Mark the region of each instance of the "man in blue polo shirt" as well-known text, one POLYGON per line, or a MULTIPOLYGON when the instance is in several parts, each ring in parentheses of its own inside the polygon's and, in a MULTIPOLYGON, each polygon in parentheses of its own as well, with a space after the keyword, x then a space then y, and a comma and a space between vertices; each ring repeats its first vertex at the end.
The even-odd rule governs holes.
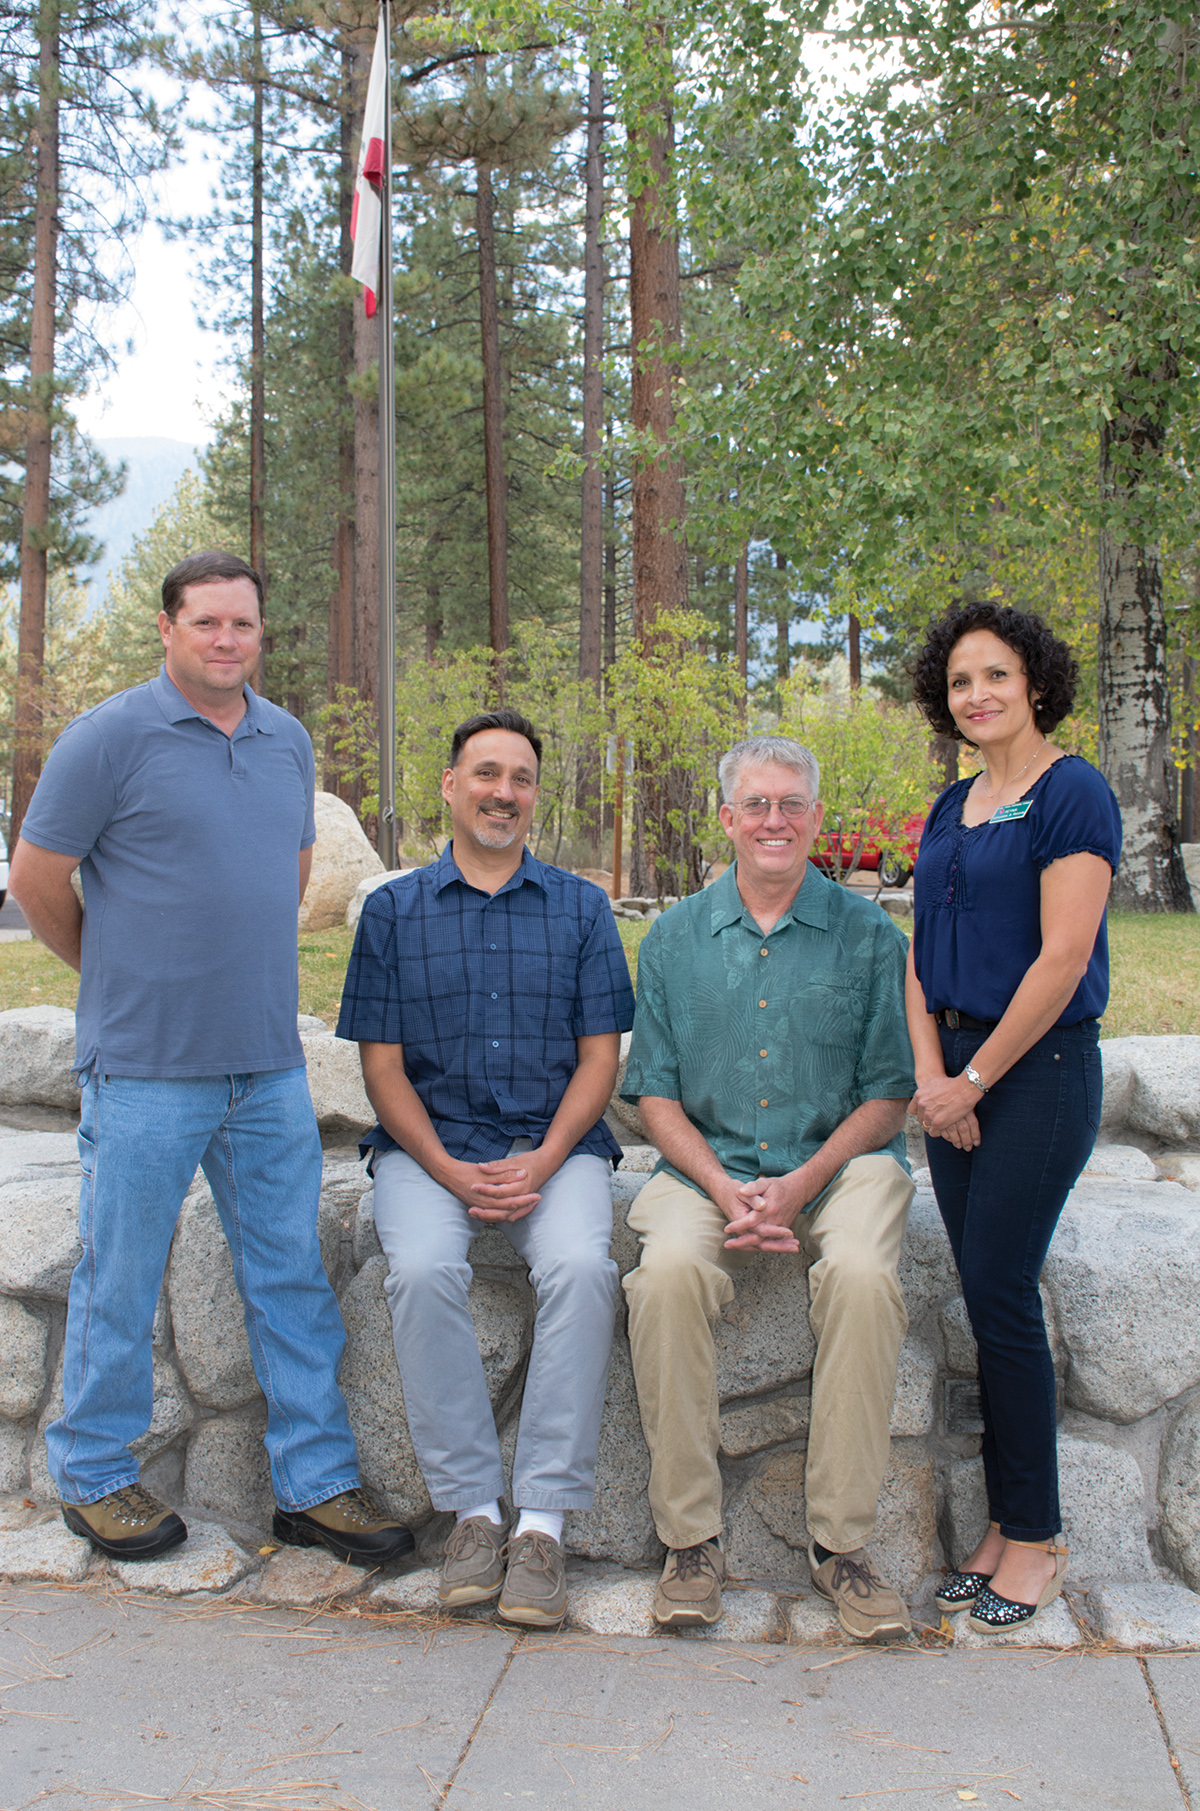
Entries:
POLYGON ((152 1418, 152 1322, 176 1219, 199 1163, 208 1179, 233 1258, 256 1373, 268 1404, 266 1442, 277 1503, 274 1537, 293 1544, 325 1546, 352 1563, 378 1565, 413 1549, 411 1533, 382 1515, 359 1490, 356 1452, 337 1378, 345 1335, 315 1234, 322 1158, 297 1029, 297 907, 312 865, 314 765, 308 733, 291 717, 247 688, 262 643, 262 581, 245 562, 219 551, 188 557, 164 579, 159 623, 166 659, 157 678, 111 697, 74 721, 54 745, 20 831, 10 883, 36 936, 79 973, 76 1067, 82 1083, 80 1235, 83 1251, 70 1285, 64 1352, 64 1412, 47 1430, 47 1451, 67 1524, 105 1553, 147 1559, 187 1538, 183 1520, 142 1488, 132 1446, 152 1418), (82 913, 70 881, 78 866, 85 900, 82 913))
POLYGON ((366 1088, 380 1121, 363 1148, 372 1147, 376 1225, 390 1268, 386 1286, 411 1435, 435 1508, 457 1514, 439 1581, 440 1601, 451 1607, 500 1597, 499 1610, 510 1621, 541 1627, 560 1623, 567 1603, 561 1539, 564 1511, 590 1507, 617 1292, 617 1270, 611 1259, 610 1166, 620 1149, 602 1119, 615 1081, 620 1032, 632 1025, 634 997, 609 903, 596 886, 532 858, 524 844, 536 804, 541 742, 529 720, 507 708, 472 718, 455 730, 441 791, 451 813, 453 839, 437 863, 378 888, 365 902, 348 973, 337 1034, 359 1041, 366 1088), (529 1268, 538 1304, 513 1470, 514 1527, 500 1508, 506 1478, 468 1301, 470 1242, 487 1224, 499 1225, 529 1268))

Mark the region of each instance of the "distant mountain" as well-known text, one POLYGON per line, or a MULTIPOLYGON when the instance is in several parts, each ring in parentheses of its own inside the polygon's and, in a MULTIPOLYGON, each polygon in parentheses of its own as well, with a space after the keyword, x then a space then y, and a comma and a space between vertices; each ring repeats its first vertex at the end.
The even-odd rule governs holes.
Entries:
POLYGON ((88 530, 105 545, 101 559, 86 575, 92 609, 103 603, 109 578, 173 492, 184 471, 196 462, 197 447, 184 441, 155 437, 98 438, 95 443, 111 463, 125 463, 127 470, 125 489, 115 500, 90 512, 88 530))

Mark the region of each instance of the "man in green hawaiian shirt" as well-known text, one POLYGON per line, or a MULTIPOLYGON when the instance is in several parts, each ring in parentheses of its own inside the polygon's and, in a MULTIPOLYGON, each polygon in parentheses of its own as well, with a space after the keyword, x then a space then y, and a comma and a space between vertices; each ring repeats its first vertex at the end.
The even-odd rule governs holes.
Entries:
POLYGON ((754 1254, 809 1257, 810 1320, 816 1339, 805 1488, 810 1566, 816 1588, 835 1603, 843 1629, 862 1640, 908 1633, 910 1617, 901 1597, 878 1577, 866 1554, 887 1459, 897 1360, 908 1321, 896 1268, 913 1190, 904 1155, 903 1120, 915 1083, 904 1012, 904 939, 878 905, 826 879, 807 859, 823 818, 817 763, 807 748, 787 738, 762 735, 736 745, 720 762, 721 818, 736 852, 736 864, 706 892, 684 900, 656 922, 639 951, 637 1014, 622 1094, 639 1102, 645 1131, 663 1157, 628 1216, 641 1244, 640 1265, 625 1278, 634 1371, 651 1462, 650 1502, 668 1556, 655 1599, 655 1617, 668 1628, 711 1623, 721 1615, 719 1418, 713 1324, 734 1295, 733 1275, 754 1254))

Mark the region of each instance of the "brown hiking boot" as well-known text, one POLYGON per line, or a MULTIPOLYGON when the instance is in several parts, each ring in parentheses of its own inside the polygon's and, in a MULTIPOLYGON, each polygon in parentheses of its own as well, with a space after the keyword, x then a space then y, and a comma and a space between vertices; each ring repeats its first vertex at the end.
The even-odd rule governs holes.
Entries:
POLYGON ((810 1541, 808 1554, 811 1577, 816 1590, 835 1605, 841 1627, 851 1637, 864 1641, 887 1640, 910 1634, 912 1626, 909 1611, 897 1592, 883 1582, 873 1570, 863 1547, 846 1554, 832 1554, 823 1562, 818 1561, 814 1543, 810 1541))
POLYGON ((497 1596, 504 1580, 507 1537, 510 1524, 506 1521, 498 1525, 485 1516, 471 1516, 456 1524, 446 1542, 438 1589, 439 1600, 446 1608, 488 1601, 497 1596))
POLYGON ((122 1488, 88 1504, 60 1504, 63 1518, 69 1528, 90 1541, 100 1551, 120 1559, 150 1559, 187 1540, 187 1528, 179 1516, 136 1483, 122 1488))
POLYGON ((532 1627, 557 1627, 565 1616, 567 1604, 564 1555, 561 1544, 543 1531, 532 1529, 510 1542, 507 1569, 498 1607, 500 1615, 509 1621, 532 1627))
POLYGON ((302 1546, 323 1546, 347 1563, 370 1568, 381 1567, 414 1552, 415 1540, 410 1530, 385 1512, 358 1486, 300 1512, 276 1506, 272 1525, 273 1539, 283 1544, 302 1546))
POLYGON ((724 1556, 717 1541, 711 1539, 688 1548, 668 1550, 662 1575, 655 1593, 653 1611, 656 1621, 666 1628, 682 1628, 713 1624, 720 1618, 722 1611, 722 1585, 725 1575, 724 1556))

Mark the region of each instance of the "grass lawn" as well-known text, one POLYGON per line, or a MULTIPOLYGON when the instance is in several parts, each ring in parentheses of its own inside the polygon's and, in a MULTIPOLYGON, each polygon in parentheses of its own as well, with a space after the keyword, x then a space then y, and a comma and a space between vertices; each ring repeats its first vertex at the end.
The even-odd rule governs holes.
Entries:
MULTIPOLYGON (((1200 1035, 1200 916, 1145 916, 1123 912, 1109 914, 1112 979, 1111 1000, 1101 1029, 1104 1037, 1182 1033, 1200 1035)), ((0 1011, 39 1003, 74 1007, 77 977, 36 941, 0 943, 0 1011)), ((300 1010, 335 1024, 352 939, 348 930, 333 930, 300 936, 300 1010)), ((617 925, 636 985, 637 951, 648 925, 622 921, 617 925)))

